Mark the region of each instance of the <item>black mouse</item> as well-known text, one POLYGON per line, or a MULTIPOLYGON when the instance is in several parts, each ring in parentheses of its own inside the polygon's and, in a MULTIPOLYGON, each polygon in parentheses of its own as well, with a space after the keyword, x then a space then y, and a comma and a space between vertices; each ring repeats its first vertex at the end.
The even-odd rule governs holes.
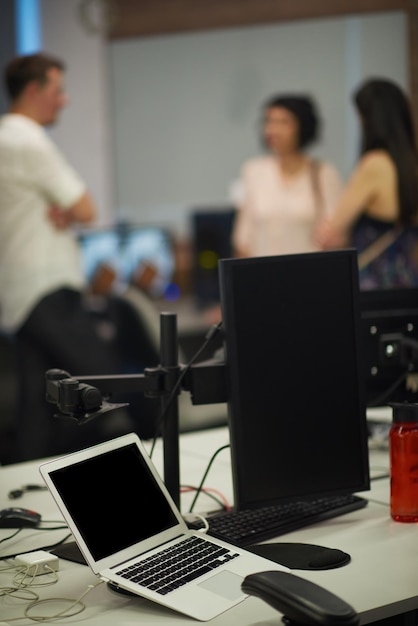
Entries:
POLYGON ((11 507, 0 510, 0 528, 13 528, 34 527, 38 526, 41 520, 41 515, 34 511, 19 507, 11 507))

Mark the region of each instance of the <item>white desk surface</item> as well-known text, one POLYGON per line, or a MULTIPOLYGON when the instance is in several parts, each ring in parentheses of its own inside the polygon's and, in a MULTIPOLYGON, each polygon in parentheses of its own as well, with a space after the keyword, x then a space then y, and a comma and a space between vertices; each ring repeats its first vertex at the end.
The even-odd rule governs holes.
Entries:
MULTIPOLYGON (((418 608, 418 525, 394 523, 389 516, 389 480, 384 478, 372 483, 372 490, 361 494, 369 499, 369 505, 364 509, 281 536, 276 541, 312 543, 340 549, 350 554, 353 560, 342 568, 318 572, 294 570, 295 574, 321 585, 343 598, 360 613, 362 623, 366 623, 418 608)), ((134 624, 184 625, 198 622, 140 598, 130 598, 113 593, 103 584, 85 596, 86 610, 77 616, 58 621, 62 623, 108 626, 130 626, 134 624)), ((43 483, 37 470, 38 461, 0 467, 0 508, 15 505, 33 509, 43 514, 43 520, 60 520, 60 515, 48 491, 27 492, 18 500, 8 500, 8 491, 28 483, 43 483)), ((228 433, 226 428, 181 435, 181 484, 198 484, 213 453, 228 441, 228 433)), ((280 615, 261 600, 251 597, 238 606, 209 622, 215 626, 277 626, 280 622, 280 615)), ((37 590, 41 598, 78 598, 90 584, 98 581, 88 567, 60 559, 59 581, 56 585, 37 590)), ((65 530, 45 531, 25 529, 14 538, 0 544, 0 555, 20 553, 53 544, 67 534, 65 530)), ((228 449, 217 456, 204 486, 219 489, 228 499, 233 500, 228 449)), ((371 450, 371 477, 386 474, 388 469, 388 450, 371 450)), ((4 598, 0 600, 0 622, 23 614, 23 605, 4 598)), ((213 501, 202 493, 194 510, 201 512, 213 508, 213 501)), ((193 494, 182 494, 182 511, 187 513, 193 494)), ((0 571, 0 587, 7 586, 11 581, 10 573, 0 571)), ((158 446, 153 457, 156 467, 161 468, 161 450, 158 446)), ((0 540, 13 533, 13 529, 0 529, 0 540)), ((26 619, 17 623, 25 625, 33 622, 26 619)), ((1 560, 0 570, 6 563, 1 560)))

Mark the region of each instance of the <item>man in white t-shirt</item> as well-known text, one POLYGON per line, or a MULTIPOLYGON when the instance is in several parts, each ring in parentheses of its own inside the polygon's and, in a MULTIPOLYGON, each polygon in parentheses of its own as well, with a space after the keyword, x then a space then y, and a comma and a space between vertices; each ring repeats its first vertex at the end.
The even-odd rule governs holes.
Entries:
POLYGON ((19 399, 16 460, 36 458, 82 446, 89 430, 51 420, 54 408, 45 401, 45 370, 54 367, 67 370, 73 375, 113 373, 118 366, 116 357, 98 335, 93 321, 84 309, 82 294, 85 285, 77 239, 71 226, 93 222, 96 214, 95 206, 83 182, 48 136, 45 127, 55 123, 67 100, 63 83, 64 64, 60 61, 43 53, 14 58, 5 69, 5 85, 11 100, 10 112, 0 118, 0 328, 13 337, 17 348, 19 383, 19 399))

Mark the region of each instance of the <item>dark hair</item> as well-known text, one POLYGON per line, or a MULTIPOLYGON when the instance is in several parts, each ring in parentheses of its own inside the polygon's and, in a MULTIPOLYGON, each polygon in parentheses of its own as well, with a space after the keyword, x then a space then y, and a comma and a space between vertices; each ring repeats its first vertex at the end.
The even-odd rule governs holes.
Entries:
POLYGON ((11 60, 7 65, 4 72, 4 83, 11 100, 15 100, 20 96, 27 85, 33 81, 43 84, 47 82, 47 73, 51 68, 55 68, 64 71, 65 67, 64 63, 58 59, 49 55, 42 53, 35 54, 17 57, 11 60))
POLYGON ((270 108, 284 108, 291 112, 297 119, 299 125, 298 148, 303 148, 312 143, 317 139, 320 125, 316 108, 311 98, 299 95, 286 94, 272 97, 264 104, 263 110, 265 114, 270 108))
POLYGON ((374 150, 385 150, 393 160, 397 172, 398 184, 398 195, 400 210, 399 221, 405 226, 415 221, 418 213, 418 156, 415 141, 414 127, 410 105, 406 96, 396 84, 386 79, 375 78, 368 80, 360 86, 354 95, 354 102, 362 120, 362 154, 374 150))

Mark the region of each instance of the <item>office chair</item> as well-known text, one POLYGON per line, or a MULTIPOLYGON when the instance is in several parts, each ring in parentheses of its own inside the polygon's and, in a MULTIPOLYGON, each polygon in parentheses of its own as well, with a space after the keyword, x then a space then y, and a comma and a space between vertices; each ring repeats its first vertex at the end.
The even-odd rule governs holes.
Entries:
POLYGON ((15 421, 16 407, 17 385, 17 371, 16 356, 14 351, 13 340, 10 336, 4 333, 0 333, 0 464, 7 464, 14 461, 11 455, 15 444, 15 421))

